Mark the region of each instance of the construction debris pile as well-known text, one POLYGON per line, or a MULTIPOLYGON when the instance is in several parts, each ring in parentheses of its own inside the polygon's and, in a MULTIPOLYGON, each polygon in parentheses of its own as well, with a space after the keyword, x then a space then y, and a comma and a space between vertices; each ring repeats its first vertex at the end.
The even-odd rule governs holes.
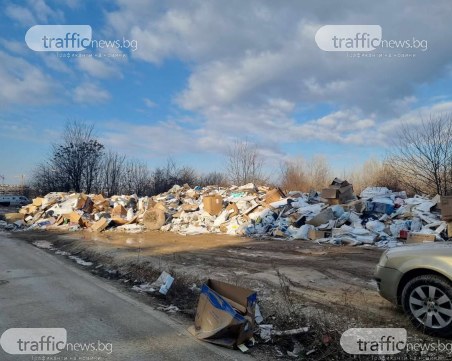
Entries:
POLYGON ((171 231, 183 234, 221 233, 254 237, 268 237, 290 240, 294 239, 313 240, 335 244, 349 244, 353 245, 370 244, 389 247, 397 245, 404 241, 408 243, 447 240, 452 232, 452 224, 449 228, 447 221, 452 220, 452 197, 435 197, 431 199, 419 196, 408 199, 405 192, 394 192, 382 187, 368 187, 357 197, 354 193, 352 184, 336 178, 329 187, 319 192, 304 193, 292 192, 286 194, 281 190, 249 184, 224 188, 213 186, 191 188, 187 185, 181 186, 175 185, 169 191, 152 197, 122 196, 105 197, 101 195, 51 193, 41 198, 35 198, 32 204, 22 207, 18 213, 4 214, 5 221, 0 221, 0 228, 15 229, 62 229, 71 230, 86 229, 97 232, 107 230, 134 232, 149 230, 171 231))

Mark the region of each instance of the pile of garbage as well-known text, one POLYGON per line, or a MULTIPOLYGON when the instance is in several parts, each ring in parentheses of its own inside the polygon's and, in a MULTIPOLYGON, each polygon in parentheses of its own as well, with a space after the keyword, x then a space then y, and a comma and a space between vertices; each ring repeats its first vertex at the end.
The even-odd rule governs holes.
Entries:
POLYGON ((452 214, 447 203, 449 198, 436 196, 432 199, 420 196, 408 198, 405 192, 395 192, 383 187, 367 187, 358 197, 354 194, 352 183, 335 178, 329 187, 319 192, 313 191, 309 193, 293 192, 286 194, 280 189, 250 184, 225 188, 216 186, 196 187, 174 185, 169 191, 152 197, 118 196, 105 197, 101 194, 53 193, 34 199, 32 204, 22 207, 18 212, 3 215, 6 221, 0 224, 0 228, 15 229, 56 229, 75 230, 86 229, 99 232, 105 230, 135 232, 150 230, 171 231, 186 235, 209 233, 220 233, 253 237, 269 237, 288 240, 299 239, 350 245, 372 244, 388 247, 403 243, 449 240, 448 220, 452 220, 452 214), (442 216, 440 210, 443 203, 442 216))

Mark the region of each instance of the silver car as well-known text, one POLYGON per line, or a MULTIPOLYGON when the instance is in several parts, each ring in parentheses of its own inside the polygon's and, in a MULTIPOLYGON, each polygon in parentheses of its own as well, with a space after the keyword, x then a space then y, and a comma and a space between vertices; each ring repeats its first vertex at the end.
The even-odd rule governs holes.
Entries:
POLYGON ((415 327, 429 334, 444 337, 452 337, 452 244, 438 243, 429 243, 404 246, 390 249, 383 253, 376 268, 375 276, 380 294, 389 301, 402 307, 411 320, 415 327))

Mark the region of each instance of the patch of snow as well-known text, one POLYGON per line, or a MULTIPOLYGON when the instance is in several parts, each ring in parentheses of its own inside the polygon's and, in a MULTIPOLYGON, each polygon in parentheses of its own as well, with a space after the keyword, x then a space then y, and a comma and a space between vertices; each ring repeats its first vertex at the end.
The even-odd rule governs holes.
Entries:
POLYGON ((73 260, 78 264, 84 266, 92 266, 93 264, 93 263, 88 261, 84 261, 84 260, 76 256, 69 256, 69 258, 73 260))
POLYGON ((43 240, 44 241, 38 241, 32 242, 32 244, 39 248, 44 249, 53 250, 53 244, 51 242, 43 240))

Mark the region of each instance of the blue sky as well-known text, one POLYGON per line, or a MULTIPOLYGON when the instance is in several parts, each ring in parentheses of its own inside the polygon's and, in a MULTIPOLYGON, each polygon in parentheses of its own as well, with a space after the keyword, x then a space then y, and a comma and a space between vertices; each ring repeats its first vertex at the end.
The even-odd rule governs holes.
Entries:
POLYGON ((17 183, 22 173, 30 180, 32 169, 48 155, 51 144, 57 142, 67 120, 75 119, 95 124, 96 133, 107 147, 145 162, 151 167, 162 165, 170 154, 179 164, 193 166, 201 172, 224 169, 225 152, 235 139, 247 139, 255 143, 266 160, 267 171, 274 171, 282 161, 298 157, 309 158, 317 154, 323 154, 337 172, 352 169, 370 157, 384 157, 401 121, 416 124, 423 115, 452 112, 452 28, 449 24, 452 6, 448 1, 423 2, 419 1, 343 2, 339 9, 334 1, 193 1, 74 1, 42 0, 6 1, 0 16, 0 173, 8 183, 17 183), (326 24, 379 24, 384 38, 400 40, 416 38, 428 42, 428 49, 375 49, 381 58, 355 58, 344 52, 325 52, 315 44, 315 32, 326 24), (91 25, 93 39, 106 40, 126 39, 136 41, 137 49, 90 49, 79 53, 93 56, 62 58, 55 52, 36 52, 27 47, 24 38, 31 26, 57 24, 91 25), (409 57, 395 57, 398 53, 409 57))

